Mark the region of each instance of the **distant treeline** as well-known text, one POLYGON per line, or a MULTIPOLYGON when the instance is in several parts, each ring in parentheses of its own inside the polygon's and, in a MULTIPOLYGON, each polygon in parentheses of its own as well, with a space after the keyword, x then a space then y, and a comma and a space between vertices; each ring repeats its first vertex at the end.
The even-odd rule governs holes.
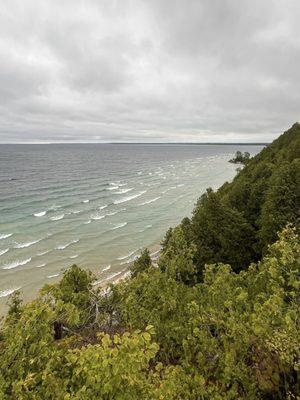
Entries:
POLYGON ((17 292, 11 297, 9 311, 0 331, 0 399, 83 399, 124 400, 141 399, 152 400, 297 399, 300 393, 299 376, 299 361, 300 243, 298 234, 300 225, 300 124, 295 125, 248 162, 231 183, 226 183, 216 192, 209 188, 199 199, 190 218, 186 218, 176 227, 168 230, 162 244, 162 250, 157 264, 153 264, 147 249, 132 265, 130 277, 104 291, 93 286, 94 278, 91 273, 74 266, 67 270, 59 284, 44 286, 36 300, 24 306, 17 292))

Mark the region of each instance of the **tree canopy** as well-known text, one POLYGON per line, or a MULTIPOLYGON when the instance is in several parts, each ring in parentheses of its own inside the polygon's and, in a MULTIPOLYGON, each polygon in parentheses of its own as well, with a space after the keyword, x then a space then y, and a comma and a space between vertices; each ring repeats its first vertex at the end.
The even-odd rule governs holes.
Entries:
POLYGON ((41 400, 53 399, 58 400, 129 400, 134 399, 157 400, 241 400, 298 399, 300 391, 299 377, 300 359, 299 330, 300 312, 300 249, 299 228, 300 124, 295 124, 292 128, 248 162, 231 183, 225 183, 216 193, 209 188, 200 198, 190 219, 186 218, 179 225, 168 230, 163 240, 161 253, 157 265, 152 262, 149 252, 146 248, 130 268, 130 276, 116 284, 112 284, 105 290, 93 285, 95 278, 90 272, 73 265, 66 271, 58 284, 44 286, 35 300, 23 305, 20 292, 14 293, 10 299, 10 309, 0 329, 0 399, 41 400))

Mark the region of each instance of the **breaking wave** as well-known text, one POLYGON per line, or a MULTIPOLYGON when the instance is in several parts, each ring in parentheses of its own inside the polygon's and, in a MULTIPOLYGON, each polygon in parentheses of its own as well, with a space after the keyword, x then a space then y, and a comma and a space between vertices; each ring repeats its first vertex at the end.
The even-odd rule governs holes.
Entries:
POLYGON ((157 197, 152 199, 139 204, 139 206, 141 206, 149 204, 154 202, 160 199, 162 197, 160 196, 157 197))
POLYGON ((64 214, 62 214, 60 215, 51 217, 50 219, 53 221, 55 221, 60 220, 64 218, 64 214))
POLYGON ((41 268, 47 265, 45 264, 47 263, 42 263, 44 264, 37 265, 36 268, 41 268))
POLYGON ((36 255, 38 256, 42 256, 50 252, 50 250, 45 250, 47 251, 40 252, 36 255))
POLYGON ((38 213, 34 213, 34 216, 37 217, 41 217, 46 215, 47 211, 42 211, 38 213))
POLYGON ((71 245, 76 243, 79 242, 79 239, 75 239, 77 240, 74 240, 64 245, 60 245, 55 248, 57 250, 63 250, 71 245))
POLYGON ((12 294, 16 291, 21 289, 21 287, 16 287, 18 288, 14 288, 6 289, 2 291, 0 291, 0 298, 2 297, 6 297, 12 294))
POLYGON ((126 226, 127 224, 127 222, 125 222, 123 223, 117 224, 116 226, 111 229, 111 230, 115 230, 126 226))
POLYGON ((9 248, 2 250, 0 250, 0 256, 1 256, 8 252, 9 250, 9 248))
POLYGON ((8 264, 4 264, 6 265, 2 266, 2 269, 9 270, 7 269, 12 269, 17 267, 22 266, 30 262, 31 260, 31 258, 29 258, 27 259, 22 261, 18 260, 12 262, 8 264))
POLYGON ((114 193, 117 194, 124 194, 133 190, 135 188, 125 188, 127 189, 122 189, 114 193))
POLYGON ((32 246, 32 245, 37 243, 41 241, 43 239, 39 239, 31 242, 20 243, 17 243, 15 247, 16 249, 25 248, 32 246))
POLYGON ((114 201, 114 204, 120 204, 131 200, 135 198, 139 197, 145 193, 146 193, 146 191, 142 191, 138 193, 137 194, 125 197, 121 199, 117 200, 114 201))
POLYGON ((135 249, 135 250, 124 256, 118 257, 117 260, 124 260, 130 257, 138 251, 140 249, 135 249))
POLYGON ((48 274, 47 278, 52 278, 57 277, 61 274, 58 273, 57 274, 49 275, 48 274))
POLYGON ((90 217, 92 218, 90 219, 95 220, 100 220, 106 217, 104 216, 106 215, 99 215, 97 214, 90 217))
POLYGON ((13 235, 11 234, 13 233, 8 233, 10 234, 0 234, 0 240, 3 239, 7 238, 13 235))

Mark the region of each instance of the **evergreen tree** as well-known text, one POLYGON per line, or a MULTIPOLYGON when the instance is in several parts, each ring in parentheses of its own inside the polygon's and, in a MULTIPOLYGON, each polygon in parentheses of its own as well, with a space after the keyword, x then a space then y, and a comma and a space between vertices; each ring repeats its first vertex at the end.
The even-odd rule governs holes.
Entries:
POLYGON ((134 277, 138 275, 138 274, 147 270, 151 267, 152 263, 152 262, 149 251, 150 250, 147 249, 143 250, 140 256, 135 260, 130 268, 132 278, 133 277, 134 277))
POLYGON ((266 248, 268 244, 276 240, 276 233, 282 229, 288 222, 300 227, 300 159, 296 159, 291 163, 284 162, 277 170, 275 170, 270 180, 269 188, 266 194, 264 203, 262 207, 262 211, 260 221, 261 228, 259 234, 263 247, 266 248))
POLYGON ((254 240, 254 234, 253 230, 241 213, 222 202, 218 193, 214 193, 210 188, 200 199, 194 211, 192 220, 193 240, 196 246, 196 251, 195 258, 199 276, 201 276, 206 263, 222 262, 231 264, 232 268, 237 271, 244 268, 250 263, 253 258, 253 252, 251 246, 254 240))

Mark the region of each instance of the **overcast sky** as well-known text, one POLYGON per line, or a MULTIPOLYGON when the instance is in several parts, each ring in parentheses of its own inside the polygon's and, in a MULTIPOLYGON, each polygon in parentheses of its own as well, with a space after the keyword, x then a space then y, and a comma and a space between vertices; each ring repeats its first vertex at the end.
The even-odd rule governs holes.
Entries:
POLYGON ((300 120, 300 0, 81 0, 0 0, 0 142, 43 142, 172 141, 205 142, 270 141, 293 123, 300 120))

